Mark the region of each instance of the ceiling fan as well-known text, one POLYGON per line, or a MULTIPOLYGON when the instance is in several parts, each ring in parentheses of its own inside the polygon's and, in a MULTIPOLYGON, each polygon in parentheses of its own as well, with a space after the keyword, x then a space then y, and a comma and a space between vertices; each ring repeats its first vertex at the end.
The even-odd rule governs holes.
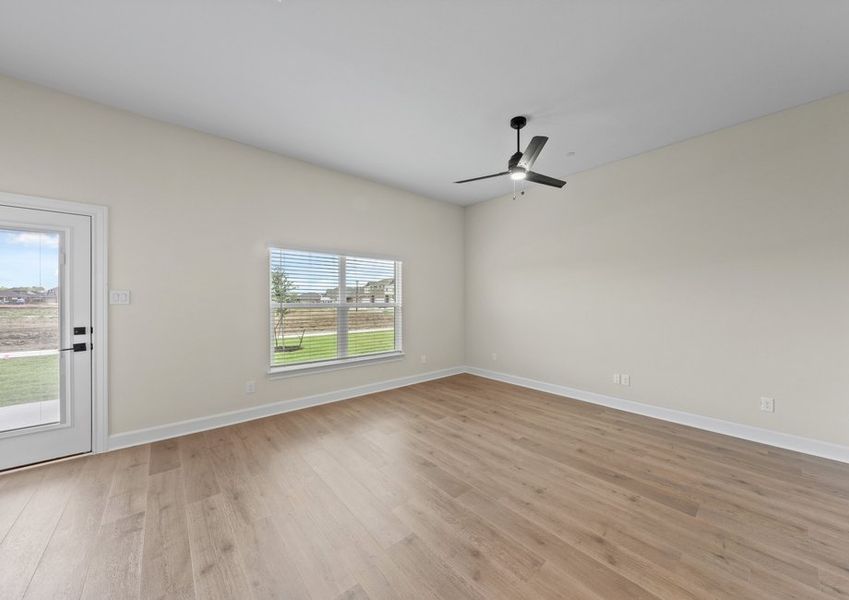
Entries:
POLYGON ((508 162, 508 170, 490 175, 457 181, 455 183, 465 183, 507 175, 515 181, 526 180, 532 182, 559 188, 565 186, 566 182, 534 172, 531 168, 548 140, 546 136, 536 136, 532 138, 524 153, 520 151, 520 132, 527 122, 526 116, 516 116, 511 119, 510 126, 516 130, 517 142, 517 150, 510 158, 508 162))

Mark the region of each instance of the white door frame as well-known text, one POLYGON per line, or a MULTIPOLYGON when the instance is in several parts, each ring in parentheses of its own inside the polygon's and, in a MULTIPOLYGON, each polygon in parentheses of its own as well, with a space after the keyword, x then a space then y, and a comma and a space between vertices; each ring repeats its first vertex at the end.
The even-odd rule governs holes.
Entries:
POLYGON ((92 354, 92 453, 108 451, 109 420, 108 415, 108 271, 107 255, 108 243, 108 210, 106 206, 22 195, 0 191, 0 205, 27 209, 83 215, 91 217, 92 276, 91 280, 92 320, 93 333, 91 338, 94 350, 92 354))

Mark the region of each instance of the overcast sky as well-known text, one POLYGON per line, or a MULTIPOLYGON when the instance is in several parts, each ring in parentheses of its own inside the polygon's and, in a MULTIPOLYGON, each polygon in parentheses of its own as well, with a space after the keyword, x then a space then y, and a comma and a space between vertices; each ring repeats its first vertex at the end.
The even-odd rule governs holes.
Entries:
POLYGON ((39 286, 49 289, 58 286, 59 233, 41 233, 0 229, 0 287, 24 287, 39 286))

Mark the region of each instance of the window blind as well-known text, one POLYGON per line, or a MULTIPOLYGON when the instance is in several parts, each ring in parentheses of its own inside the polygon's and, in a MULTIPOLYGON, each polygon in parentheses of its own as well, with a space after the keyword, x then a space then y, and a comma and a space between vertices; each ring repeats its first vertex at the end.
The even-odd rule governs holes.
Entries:
POLYGON ((273 248, 270 248, 270 296, 271 370, 286 370, 322 363, 343 362, 402 351, 401 261, 273 248))

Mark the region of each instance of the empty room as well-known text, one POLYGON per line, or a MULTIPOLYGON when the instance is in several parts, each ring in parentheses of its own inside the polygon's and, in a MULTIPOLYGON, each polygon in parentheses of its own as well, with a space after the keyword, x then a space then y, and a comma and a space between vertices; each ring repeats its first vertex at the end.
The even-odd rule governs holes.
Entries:
POLYGON ((5 0, 0 3, 0 600, 266 600, 820 600, 849 597, 849 3, 841 0, 527 0, 522 2, 417 0, 5 0))

